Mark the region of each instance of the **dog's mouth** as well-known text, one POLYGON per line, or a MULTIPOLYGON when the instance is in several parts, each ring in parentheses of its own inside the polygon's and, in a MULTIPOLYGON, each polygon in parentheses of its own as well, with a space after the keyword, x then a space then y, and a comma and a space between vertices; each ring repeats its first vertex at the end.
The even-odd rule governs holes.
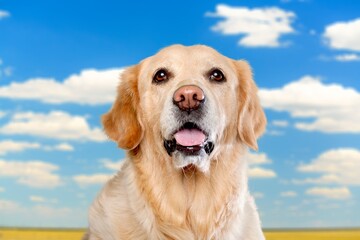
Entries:
POLYGON ((187 155, 199 155, 202 150, 203 150, 209 155, 212 151, 214 147, 213 143, 208 140, 208 134, 199 127, 196 123, 190 122, 186 122, 185 124, 176 131, 175 131, 173 135, 173 139, 169 140, 164 140, 164 146, 170 156, 176 150, 181 152, 187 155))

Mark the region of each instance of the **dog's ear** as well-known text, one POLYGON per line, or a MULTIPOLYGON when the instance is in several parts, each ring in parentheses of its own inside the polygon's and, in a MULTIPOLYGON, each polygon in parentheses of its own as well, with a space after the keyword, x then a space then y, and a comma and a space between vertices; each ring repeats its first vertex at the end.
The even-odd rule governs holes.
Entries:
POLYGON ((139 116, 139 95, 137 86, 138 82, 139 64, 128 68, 122 73, 120 83, 117 90, 117 97, 110 111, 102 116, 102 122, 104 130, 108 137, 118 143, 119 147, 127 150, 131 150, 137 147, 141 141, 144 133, 139 116))
POLYGON ((257 87, 253 79, 251 67, 249 65, 246 61, 241 60, 239 61, 234 61, 237 72, 239 83, 239 91, 240 107, 238 121, 238 131, 241 141, 254 150, 258 150, 257 139, 265 130, 266 124, 267 121, 263 110, 260 104, 260 101, 257 95, 257 87))

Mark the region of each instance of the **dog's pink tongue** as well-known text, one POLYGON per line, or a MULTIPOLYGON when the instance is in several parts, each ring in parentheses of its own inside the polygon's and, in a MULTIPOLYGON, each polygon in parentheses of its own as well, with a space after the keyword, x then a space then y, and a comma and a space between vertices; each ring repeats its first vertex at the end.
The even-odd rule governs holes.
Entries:
POLYGON ((200 145, 204 142, 206 137, 204 133, 201 131, 197 129, 184 129, 179 131, 178 131, 174 136, 176 140, 177 144, 184 146, 195 146, 200 145))

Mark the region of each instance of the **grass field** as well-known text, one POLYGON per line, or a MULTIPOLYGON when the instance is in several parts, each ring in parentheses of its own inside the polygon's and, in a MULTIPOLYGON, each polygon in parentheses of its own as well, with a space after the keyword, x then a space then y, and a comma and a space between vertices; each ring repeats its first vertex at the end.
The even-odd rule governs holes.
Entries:
MULTIPOLYGON (((4 228, 0 228, 0 240, 80 240, 84 232, 84 229, 26 229, 4 228)), ((360 229, 355 229, 351 230, 306 230, 300 231, 296 230, 288 231, 272 231, 270 230, 265 232, 266 238, 268 240, 360 240, 360 229)))

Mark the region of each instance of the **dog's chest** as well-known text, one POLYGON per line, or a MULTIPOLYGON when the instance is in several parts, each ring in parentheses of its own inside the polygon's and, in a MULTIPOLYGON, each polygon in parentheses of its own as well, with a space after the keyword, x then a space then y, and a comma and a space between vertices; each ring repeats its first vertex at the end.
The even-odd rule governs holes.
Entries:
MULTIPOLYGON (((234 221, 240 212, 239 196, 230 189, 223 188, 217 191, 210 187, 198 182, 195 184, 191 179, 184 182, 184 192, 186 201, 182 204, 181 209, 185 209, 185 212, 179 216, 179 212, 169 216, 173 217, 173 219, 168 219, 169 222, 178 223, 176 225, 186 231, 191 232, 195 239, 222 239, 229 227, 234 221)), ((169 205, 169 209, 177 209, 169 205)))

